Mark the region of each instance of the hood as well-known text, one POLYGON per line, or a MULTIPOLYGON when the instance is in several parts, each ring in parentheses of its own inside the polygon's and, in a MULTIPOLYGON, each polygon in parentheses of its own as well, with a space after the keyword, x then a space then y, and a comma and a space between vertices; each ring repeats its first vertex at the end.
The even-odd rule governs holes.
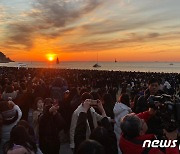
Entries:
POLYGON ((131 112, 131 108, 122 103, 116 102, 115 106, 114 107, 113 111, 115 115, 118 114, 119 114, 126 110, 129 112, 131 112))

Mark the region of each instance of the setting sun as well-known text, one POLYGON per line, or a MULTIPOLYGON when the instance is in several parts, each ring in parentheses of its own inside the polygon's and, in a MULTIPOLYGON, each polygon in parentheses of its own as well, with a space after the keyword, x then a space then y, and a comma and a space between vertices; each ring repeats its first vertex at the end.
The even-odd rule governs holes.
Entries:
POLYGON ((46 54, 46 56, 48 60, 49 61, 53 61, 56 55, 57 54, 46 54))
POLYGON ((53 61, 55 59, 53 57, 49 57, 48 59, 49 61, 53 61))

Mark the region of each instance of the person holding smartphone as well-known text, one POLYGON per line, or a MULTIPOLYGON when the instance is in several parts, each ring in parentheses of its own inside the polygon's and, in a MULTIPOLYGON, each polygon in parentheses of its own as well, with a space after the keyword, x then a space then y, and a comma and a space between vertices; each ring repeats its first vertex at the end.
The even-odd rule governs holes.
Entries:
MULTIPOLYGON (((88 139, 91 133, 98 125, 98 121, 101 121, 105 116, 106 118, 106 114, 101 101, 100 100, 92 101, 93 99, 92 95, 91 95, 87 92, 86 92, 82 94, 81 99, 82 102, 74 112, 72 116, 70 131, 70 146, 73 151, 75 147, 74 138, 75 130, 77 123, 78 118, 80 113, 86 111, 87 113, 87 121, 86 138, 88 139), (93 107, 97 107, 99 110, 101 114, 96 113, 93 107), (89 104, 89 106, 88 107, 84 107, 87 106, 84 104, 89 104), (88 101, 90 103, 84 103, 86 100, 86 102, 88 101)), ((109 120, 112 120, 110 119, 112 118, 108 117, 109 120)))

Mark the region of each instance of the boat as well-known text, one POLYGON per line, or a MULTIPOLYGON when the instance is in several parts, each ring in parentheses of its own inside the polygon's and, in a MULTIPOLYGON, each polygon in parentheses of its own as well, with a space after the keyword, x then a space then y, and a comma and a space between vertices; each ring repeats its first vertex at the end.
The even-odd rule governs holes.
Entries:
POLYGON ((168 64, 171 65, 175 65, 172 63, 168 64))
POLYGON ((102 66, 98 64, 98 51, 97 53, 97 63, 93 65, 93 67, 97 68, 102 66))
POLYGON ((115 60, 115 64, 117 62, 116 58, 115 60))
POLYGON ((92 66, 94 67, 102 67, 97 63, 92 66))
POLYGON ((59 60, 57 56, 56 63, 57 64, 59 64, 59 60))

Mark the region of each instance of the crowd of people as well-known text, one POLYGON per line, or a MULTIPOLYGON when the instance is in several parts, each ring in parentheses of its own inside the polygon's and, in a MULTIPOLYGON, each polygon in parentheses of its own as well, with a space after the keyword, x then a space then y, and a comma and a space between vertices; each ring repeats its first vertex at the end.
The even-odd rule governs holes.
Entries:
POLYGON ((26 68, 16 68, 0 67, 0 154, 59 154, 61 142, 62 138, 67 138, 67 141, 74 154, 131 154, 152 153, 156 154, 167 153, 171 153, 175 154, 179 153, 178 149, 178 145, 173 148, 147 148, 142 146, 144 140, 154 140, 161 136, 165 140, 173 140, 178 139, 178 131, 179 127, 172 131, 168 131, 161 125, 162 120, 157 113, 158 108, 153 107, 148 105, 148 99, 151 95, 156 96, 160 96, 164 94, 180 96, 180 74, 176 73, 125 72, 119 71, 106 71, 88 70, 66 69, 26 68))

